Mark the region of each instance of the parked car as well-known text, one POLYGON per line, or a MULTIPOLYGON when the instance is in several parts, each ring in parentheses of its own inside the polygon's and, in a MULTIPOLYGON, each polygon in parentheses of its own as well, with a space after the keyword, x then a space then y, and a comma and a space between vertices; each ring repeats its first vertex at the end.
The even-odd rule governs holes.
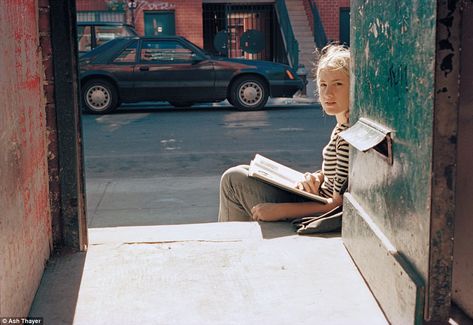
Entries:
POLYGON ((117 37, 122 37, 139 36, 133 27, 133 26, 123 23, 115 22, 77 22, 77 35, 79 55, 82 55, 103 44, 117 37))
POLYGON ((291 97, 305 85, 292 68, 286 65, 265 61, 260 61, 214 57, 181 36, 152 38, 140 37, 117 38, 80 57, 80 75, 83 107, 86 111, 94 113, 108 113, 113 111, 122 103, 145 101, 168 101, 172 105, 177 107, 194 105, 194 103, 222 101, 226 99, 236 108, 244 110, 256 110, 264 107, 269 96, 276 97, 291 97))

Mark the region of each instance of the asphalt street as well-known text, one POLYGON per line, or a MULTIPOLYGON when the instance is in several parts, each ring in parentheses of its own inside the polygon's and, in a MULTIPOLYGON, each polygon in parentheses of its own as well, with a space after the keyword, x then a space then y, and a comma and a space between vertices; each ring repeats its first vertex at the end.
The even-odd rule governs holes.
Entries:
POLYGON ((165 105, 130 105, 110 115, 83 115, 82 119, 87 187, 88 223, 90 227, 175 224, 210 222, 216 221, 218 206, 218 187, 220 175, 231 166, 248 163, 258 153, 301 171, 314 171, 321 166, 321 150, 328 140, 335 118, 325 116, 318 105, 276 105, 261 111, 243 112, 227 107, 202 106, 184 109, 175 109, 165 105))
POLYGON ((298 169, 309 170, 321 167, 321 149, 326 143, 335 122, 333 118, 324 116, 320 108, 314 105, 275 107, 261 111, 251 112, 241 112, 226 108, 201 107, 189 109, 175 109, 164 107, 131 107, 110 115, 82 115, 85 158, 87 178, 176 176, 181 177, 190 176, 219 175, 227 168, 237 164, 248 163, 255 153, 259 153, 298 169))

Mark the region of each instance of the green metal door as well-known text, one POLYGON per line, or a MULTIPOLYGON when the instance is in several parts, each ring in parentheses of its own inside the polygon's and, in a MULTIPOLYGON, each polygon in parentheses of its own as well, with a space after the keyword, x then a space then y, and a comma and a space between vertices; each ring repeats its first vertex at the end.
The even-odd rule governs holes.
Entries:
MULTIPOLYGON (((409 0, 379 1, 351 0, 351 44, 353 81, 350 118, 350 123, 370 121, 391 130, 391 136, 386 136, 384 144, 387 150, 357 149, 355 141, 350 142, 350 187, 344 197, 343 241, 391 324, 421 324, 428 322, 448 323, 450 309, 455 195, 455 178, 459 81, 460 2, 442 0, 414 2, 409 0)), ((366 126, 358 134, 359 144, 367 140, 375 128, 366 126)))
POLYGON ((159 12, 146 12, 144 16, 145 28, 145 36, 170 36, 175 35, 175 15, 174 11, 161 11, 159 12))

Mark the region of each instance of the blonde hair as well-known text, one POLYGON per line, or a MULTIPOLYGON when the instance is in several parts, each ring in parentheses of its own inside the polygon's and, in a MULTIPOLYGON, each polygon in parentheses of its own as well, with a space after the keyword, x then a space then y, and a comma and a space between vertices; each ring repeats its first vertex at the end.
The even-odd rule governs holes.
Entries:
POLYGON ((313 71, 315 75, 315 81, 317 85, 317 89, 319 88, 318 79, 319 79, 320 71, 325 70, 340 70, 344 72, 348 75, 350 74, 350 52, 348 48, 342 45, 334 44, 329 44, 319 51, 316 51, 316 66, 313 71))

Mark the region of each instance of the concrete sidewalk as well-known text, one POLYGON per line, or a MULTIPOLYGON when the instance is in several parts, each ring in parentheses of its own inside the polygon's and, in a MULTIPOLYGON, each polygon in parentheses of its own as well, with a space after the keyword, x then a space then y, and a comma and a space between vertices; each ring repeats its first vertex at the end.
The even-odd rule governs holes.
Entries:
POLYGON ((87 215, 89 228, 136 226, 188 224, 211 222, 217 221, 218 205, 218 192, 220 176, 187 176, 184 177, 121 178, 107 179, 88 179, 86 184, 87 198, 87 215))
POLYGON ((287 223, 249 223, 215 223, 161 226, 95 228, 89 229, 90 243, 88 252, 56 257, 49 264, 29 315, 43 317, 46 324, 268 324, 388 324, 346 251, 338 235, 307 237, 295 235, 287 223))
MULTIPOLYGON (((269 98, 267 103, 265 106, 266 108, 277 107, 291 106, 308 105, 320 105, 318 98, 303 95, 299 95, 291 98, 269 98)), ((138 103, 124 104, 120 107, 125 109, 130 108, 146 108, 150 107, 157 108, 168 108, 179 109, 172 106, 167 102, 140 102, 138 103)), ((208 103, 196 104, 191 107, 200 107, 216 107, 229 108, 233 106, 226 100, 220 102, 214 103, 208 103)))

